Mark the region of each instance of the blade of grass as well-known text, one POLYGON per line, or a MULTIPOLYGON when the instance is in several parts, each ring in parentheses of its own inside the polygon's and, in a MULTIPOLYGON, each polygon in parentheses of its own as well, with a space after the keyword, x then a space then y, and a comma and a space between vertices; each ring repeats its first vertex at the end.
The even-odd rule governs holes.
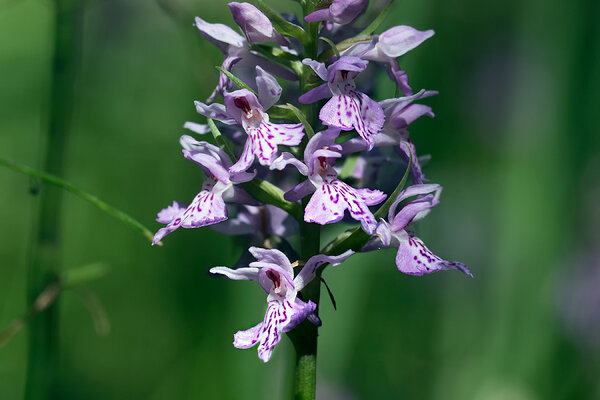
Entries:
POLYGON ((137 230, 145 236, 148 240, 152 241, 154 235, 151 231, 139 222, 124 212, 113 207, 88 192, 73 185, 58 177, 29 167, 24 165, 18 164, 0 157, 0 165, 8 168, 14 171, 22 173, 42 180, 46 182, 59 187, 87 201, 113 217, 137 230))

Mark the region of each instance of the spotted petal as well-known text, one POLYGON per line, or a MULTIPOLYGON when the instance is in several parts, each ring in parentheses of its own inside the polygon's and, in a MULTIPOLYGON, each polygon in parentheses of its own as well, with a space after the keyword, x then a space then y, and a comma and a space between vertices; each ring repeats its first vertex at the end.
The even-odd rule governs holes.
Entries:
POLYGON ((336 127, 345 130, 350 130, 355 129, 367 144, 370 151, 374 144, 372 136, 378 133, 382 128, 385 118, 383 111, 380 105, 362 92, 351 91, 347 94, 333 96, 323 107, 320 112, 319 117, 325 125, 336 127))
POLYGON ((168 224, 172 221, 187 208, 187 205, 176 201, 173 201, 172 205, 171 205, 166 208, 161 210, 157 215, 156 221, 164 224, 168 224))
POLYGON ((288 300, 276 300, 274 299, 269 301, 264 321, 246 331, 239 331, 234 336, 234 346, 238 348, 248 348, 259 342, 258 351, 259 358, 264 362, 268 362, 274 348, 279 342, 281 338, 281 334, 290 331, 307 317, 315 311, 316 305, 312 302, 305 303, 298 299, 292 301, 288 300))
POLYGON ((227 219, 227 209, 221 195, 210 190, 202 190, 194 199, 190 205, 178 216, 165 227, 158 230, 154 237, 152 244, 155 245, 168 234, 174 231, 180 227, 189 228, 195 228, 218 223, 227 219))
POLYGON ((375 218, 367 206, 367 201, 371 204, 375 204, 375 198, 380 197, 382 202, 386 195, 374 195, 365 196, 365 193, 359 191, 339 180, 334 180, 333 182, 322 184, 314 193, 306 207, 304 218, 305 222, 314 222, 322 225, 340 221, 344 215, 344 211, 348 210, 352 218, 361 222, 362 227, 364 231, 370 234, 374 231, 376 224, 375 218))
POLYGON ((429 250, 425 245, 418 237, 412 236, 403 231, 396 259, 396 265, 401 272, 411 275, 421 276, 425 274, 436 272, 442 270, 458 270, 472 277, 470 270, 466 265, 459 262, 450 262, 442 259, 429 250))

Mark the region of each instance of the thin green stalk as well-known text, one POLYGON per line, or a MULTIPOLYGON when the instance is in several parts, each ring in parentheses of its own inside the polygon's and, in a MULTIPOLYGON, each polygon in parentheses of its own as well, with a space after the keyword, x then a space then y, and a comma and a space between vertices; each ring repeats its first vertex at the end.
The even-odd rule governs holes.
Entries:
MULTIPOLYGON (((65 0, 55 0, 54 49, 50 89, 46 147, 44 168, 50 175, 63 176, 65 153, 72 113, 76 70, 78 66, 79 52, 78 40, 80 28, 80 2, 65 0)), ((31 256, 28 271, 27 304, 33 304, 38 296, 58 277, 59 255, 59 237, 61 217, 62 190, 55 187, 44 187, 40 194, 38 216, 30 252, 31 256)), ((56 302, 37 318, 33 319, 29 327, 28 350, 28 364, 25 387, 25 400, 40 400, 58 397, 56 382, 58 367, 58 306, 56 302)))
MULTIPOLYGON (((309 322, 305 321, 289 333, 296 352, 296 357, 294 383, 294 400, 314 400, 316 391, 317 342, 318 334, 318 328, 309 322)), ((313 223, 302 222, 300 224, 300 258, 304 261, 319 253, 320 247, 320 226, 313 223)), ((307 23, 305 27, 306 39, 303 43, 306 57, 315 59, 317 55, 317 45, 318 23, 307 23)), ((315 279, 302 290, 301 294, 304 301, 313 301, 316 305, 318 310, 320 295, 320 280, 315 279)), ((317 126, 318 122, 315 103, 310 105, 302 105, 302 111, 306 117, 309 126, 317 126)), ((305 93, 308 89, 308 79, 311 73, 309 68, 305 66, 300 77, 300 92, 305 93)), ((305 16, 315 8, 311 1, 307 0, 304 9, 305 16)), ((303 210, 306 206, 308 199, 305 199, 302 204, 303 210)))
POLYGON ((56 186, 70 192, 94 205, 103 211, 137 230, 145 236, 149 241, 153 241, 153 233, 142 224, 124 212, 109 205, 90 193, 73 185, 66 181, 58 177, 29 167, 24 165, 15 163, 4 158, 0 157, 0 165, 21 173, 25 174, 56 186))
MULTIPOLYGON (((296 400, 315 400, 316 382, 317 349, 318 327, 307 321, 305 321, 294 329, 290 334, 296 353, 294 396, 296 400)), ((300 257, 304 261, 319 253, 320 241, 320 228, 318 224, 301 222, 300 227, 301 251, 300 257)), ((317 314, 318 310, 320 297, 320 287, 321 281, 318 279, 314 279, 301 292, 304 301, 313 301, 317 306, 317 314)), ((304 207, 308 201, 303 201, 304 207)))

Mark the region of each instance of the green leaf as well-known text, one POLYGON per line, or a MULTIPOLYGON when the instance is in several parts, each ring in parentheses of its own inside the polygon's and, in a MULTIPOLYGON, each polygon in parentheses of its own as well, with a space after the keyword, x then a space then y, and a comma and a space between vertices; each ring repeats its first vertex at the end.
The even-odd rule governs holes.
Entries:
POLYGON ((271 107, 268 111, 269 117, 272 119, 280 119, 297 120, 297 122, 301 122, 290 108, 284 105, 276 105, 271 107))
POLYGON ((339 174, 339 178, 341 179, 345 179, 351 176, 355 168, 358 161, 359 155, 357 154, 351 154, 353 155, 348 156, 343 165, 342 169, 339 174))
POLYGON ((253 94, 257 96, 257 93, 245 83, 240 79, 230 72, 219 66, 215 68, 224 74, 236 85, 241 89, 246 89, 253 93, 253 94))
POLYGON ((125 213, 109 205, 95 196, 69 183, 58 177, 29 167, 24 165, 18 164, 0 157, 0 165, 21 173, 37 178, 66 190, 85 200, 94 205, 103 211, 137 230, 143 234, 148 239, 152 242, 154 234, 142 224, 125 213))
POLYGON ((289 103, 287 103, 284 107, 288 108, 304 126, 306 135, 307 135, 308 139, 310 139, 313 135, 314 137, 314 130, 310 124, 309 124, 307 119, 304 113, 299 109, 293 105, 289 103))
POLYGON ((377 16, 358 36, 365 35, 370 35, 378 28, 385 18, 389 13, 394 0, 390 0, 386 6, 377 16))
POLYGON ((267 16, 273 25, 274 28, 282 35, 296 38, 300 40, 305 40, 306 34, 303 28, 286 20, 276 11, 271 8, 261 0, 256 0, 256 4, 259 9, 267 16))
POLYGON ((329 39, 325 37, 320 37, 319 39, 324 41, 329 44, 335 55, 336 55, 337 59, 340 59, 340 54, 338 49, 335 43, 329 39))
POLYGON ((232 144, 227 137, 222 134, 212 119, 207 118, 207 122, 211 130, 213 136, 217 145, 218 146, 223 149, 232 160, 235 160, 236 158, 232 150, 232 144))

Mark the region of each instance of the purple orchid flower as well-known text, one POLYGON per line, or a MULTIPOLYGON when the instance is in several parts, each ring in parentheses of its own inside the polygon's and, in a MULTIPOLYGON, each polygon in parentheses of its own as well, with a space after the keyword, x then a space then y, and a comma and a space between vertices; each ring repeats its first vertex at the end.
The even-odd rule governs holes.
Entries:
POLYGON ((387 70, 391 78, 396 82, 403 93, 408 96, 414 94, 411 88, 408 84, 407 74, 399 68, 397 58, 412 50, 429 38, 434 35, 434 30, 419 31, 409 26, 401 25, 389 29, 379 35, 375 35, 370 42, 365 41, 356 43, 341 53, 342 56, 356 56, 362 59, 384 63, 388 66, 387 70))
POLYGON ((366 69, 368 62, 357 57, 350 56, 341 58, 326 68, 324 64, 306 58, 303 63, 310 66, 321 79, 327 82, 300 96, 299 101, 305 104, 314 102, 328 97, 332 98, 320 109, 319 117, 325 125, 345 130, 355 129, 360 136, 367 144, 370 150, 374 144, 372 136, 379 132, 384 123, 385 117, 381 106, 365 94, 356 90, 354 79, 358 74, 366 69))
POLYGON ((241 173, 233 175, 228 172, 228 168, 232 165, 232 161, 223 150, 207 142, 199 142, 189 136, 183 135, 180 140, 183 150, 184 157, 198 164, 203 170, 206 175, 201 190, 189 206, 175 201, 172 205, 160 211, 157 216, 156 221, 167 225, 156 232, 152 244, 156 244, 167 235, 180 227, 187 228, 195 228, 215 224, 226 220, 228 216, 224 201, 232 201, 253 204, 254 200, 241 188, 234 186, 234 183, 246 182, 254 178, 254 174, 246 173, 241 173))
POLYGON ((304 154, 304 164, 289 153, 284 153, 272 163, 271 169, 282 169, 289 164, 296 166, 300 173, 310 178, 285 193, 284 197, 289 201, 297 201, 314 192, 306 207, 304 215, 304 221, 317 223, 323 225, 340 221, 344 216, 345 210, 348 210, 352 218, 361 222, 362 229, 371 234, 375 229, 377 224, 373 215, 368 207, 382 202, 387 196, 379 190, 361 189, 355 189, 339 179, 337 174, 333 167, 336 159, 342 156, 340 145, 335 144, 334 140, 339 134, 339 129, 329 128, 328 130, 317 133, 308 143, 304 154))
MULTIPOLYGON (((430 91, 422 90, 416 94, 411 96, 384 100, 379 103, 383 110, 385 117, 385 122, 380 132, 373 136, 373 147, 393 146, 405 162, 408 162, 412 153, 411 176, 412 174, 413 184, 421 184, 425 179, 414 145, 410 140, 409 136, 408 125, 422 116, 434 117, 431 107, 425 105, 412 103, 417 100, 439 94, 437 91, 430 91)), ((367 145, 361 138, 352 138, 342 144, 342 154, 349 154, 369 149, 367 145)), ((375 155, 375 162, 379 156, 375 155)), ((365 158, 369 158, 368 154, 365 158)))
POLYGON ((273 26, 268 17, 252 4, 246 3, 230 2, 228 5, 231 11, 233 18, 236 23, 242 30, 246 36, 249 43, 274 42, 283 46, 289 45, 289 43, 273 26))
MULTIPOLYGON (((195 25, 203 37, 218 47, 226 56, 221 66, 225 70, 232 72, 234 66, 245 67, 253 67, 258 65, 267 70, 283 78, 290 80, 297 80, 297 76, 291 71, 277 64, 258 56, 253 52, 251 52, 248 41, 241 35, 226 25, 217 23, 213 24, 209 23, 198 17, 195 17, 195 25)), ((231 90, 232 84, 225 74, 220 73, 218 85, 206 101, 208 103, 213 102, 218 95, 223 95, 226 91, 231 90)), ((242 28, 252 43, 252 38, 259 40, 258 32, 265 32, 268 30, 261 18, 261 26, 255 26, 248 21, 242 28)), ((240 13, 240 6, 233 6, 234 19, 237 18, 241 21, 250 17, 248 13, 240 13)))
POLYGON ((334 0, 329 7, 315 11, 305 17, 305 21, 309 22, 326 21, 327 23, 327 29, 331 30, 334 23, 342 25, 345 25, 351 22, 360 14, 367 4, 368 0, 334 0))
POLYGON ((242 126, 248 137, 239 160, 229 169, 232 174, 238 173, 248 170, 256 155, 261 165, 270 165, 277 155, 278 145, 297 146, 301 141, 304 133, 302 124, 277 124, 269 122, 269 116, 265 111, 278 101, 282 90, 276 79, 261 68, 256 66, 257 76, 256 81, 258 88, 258 97, 248 90, 244 89, 225 94, 225 106, 214 103, 209 106, 196 100, 195 104, 198 112, 206 117, 216 119, 228 124, 236 123, 242 126))
POLYGON ((425 217, 435 205, 439 204, 439 199, 442 189, 441 185, 433 184, 423 184, 421 185, 413 185, 401 192, 390 208, 388 216, 389 224, 386 220, 381 220, 375 232, 376 237, 370 240, 362 250, 366 251, 388 247, 398 247, 396 262, 397 268, 404 273, 418 276, 443 270, 456 269, 472 277, 470 270, 467 266, 459 262, 450 262, 442 259, 429 250, 421 240, 415 235, 408 225, 425 217), (399 203, 408 198, 417 196, 417 198, 407 203, 396 213, 399 203))
POLYGON ((305 319, 318 326, 322 323, 315 313, 316 304, 311 301, 305 302, 297 297, 298 292, 304 288, 315 276, 317 268, 325 263, 329 263, 333 266, 338 265, 355 253, 350 250, 337 256, 316 255, 310 258, 295 278, 293 268, 288 258, 280 250, 250 247, 249 251, 258 261, 250 263, 249 267, 234 269, 223 267, 215 267, 210 269, 210 273, 223 275, 233 280, 245 280, 256 281, 268 295, 267 300, 267 310, 264 320, 257 325, 245 331, 238 331, 234 336, 233 344, 236 348, 245 349, 252 347, 258 343, 258 356, 264 362, 269 361, 273 350, 281 338, 281 333, 285 333, 290 331, 305 319))

